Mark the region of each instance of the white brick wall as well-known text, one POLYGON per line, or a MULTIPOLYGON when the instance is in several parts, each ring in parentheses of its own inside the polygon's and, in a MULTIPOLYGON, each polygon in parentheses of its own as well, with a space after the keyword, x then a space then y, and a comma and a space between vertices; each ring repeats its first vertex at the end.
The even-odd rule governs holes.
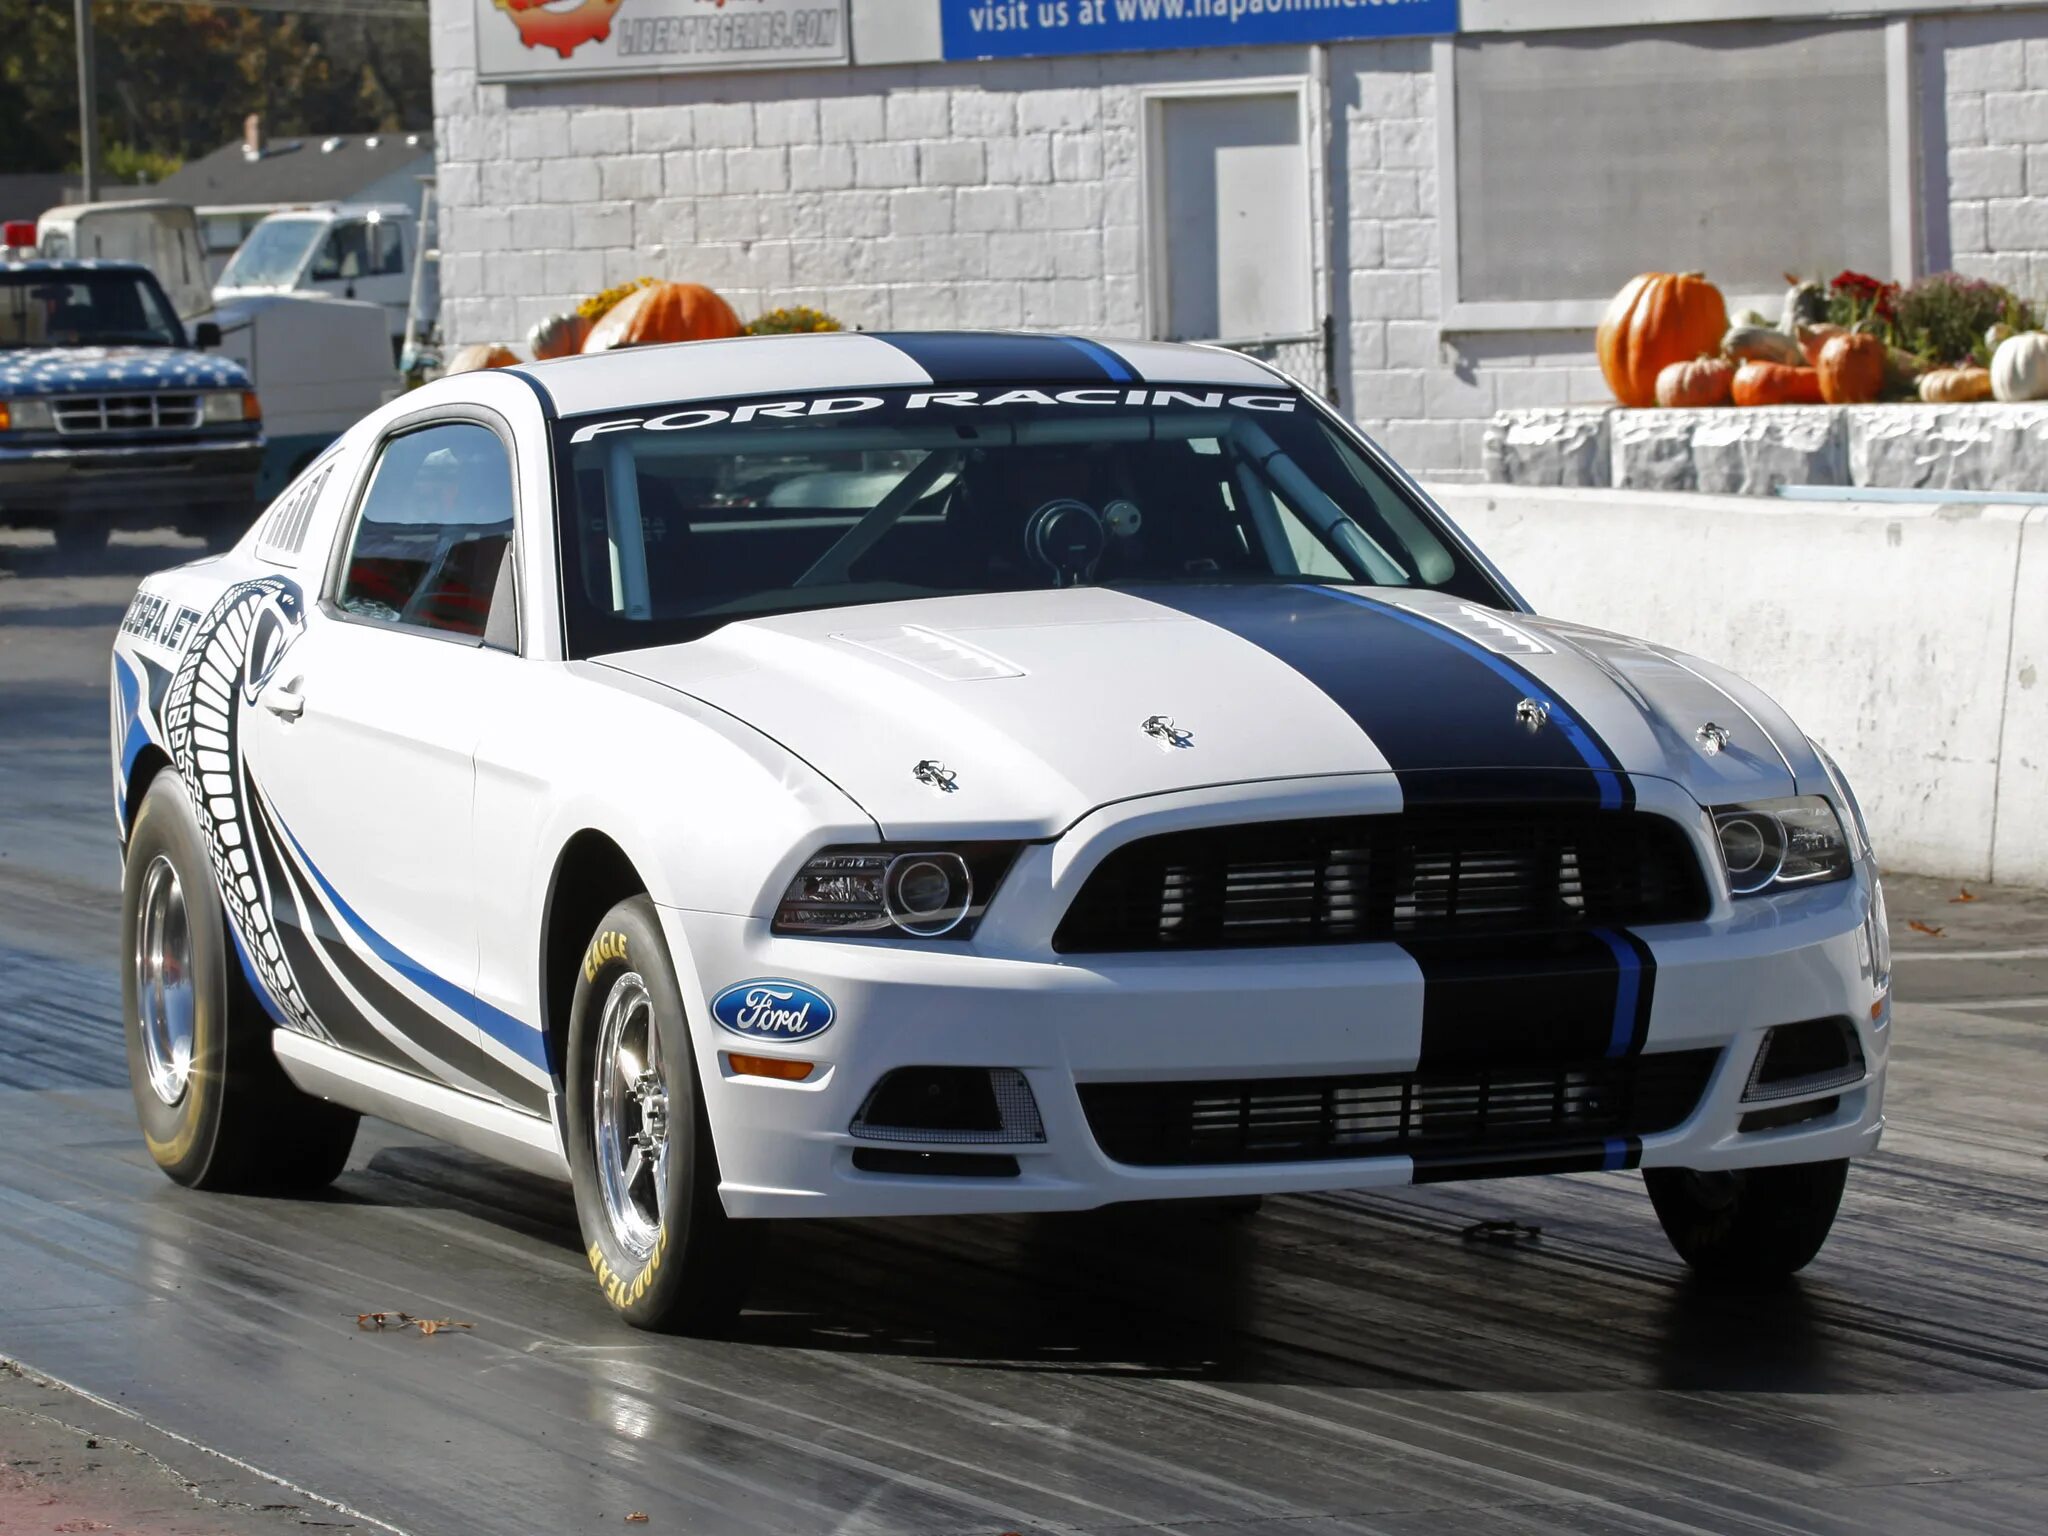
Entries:
POLYGON ((2048 10, 2021 10, 1977 15, 1926 17, 1916 22, 1921 69, 1927 92, 1922 109, 1930 114, 1923 179, 1929 203, 1928 242, 1931 263, 1995 279, 2039 303, 2048 299, 2048 10))
MULTIPOLYGON (((938 64, 501 86, 474 80, 471 0, 433 0, 436 122, 444 216, 443 307, 452 341, 509 340, 597 288, 648 273, 709 283, 747 316, 781 304, 812 303, 862 327, 1024 326, 1131 335, 1140 332, 1140 89, 1146 85, 1308 72, 1301 49, 1116 56, 990 64, 938 64)), ((1486 418, 1498 408, 1606 402, 1588 333, 1454 334, 1442 332, 1435 85, 1427 41, 1331 47, 1329 208, 1342 405, 1420 475, 1477 478, 1486 418)), ((1993 276, 2048 299, 2048 8, 1917 19, 1928 149, 1925 221, 1930 262, 1993 276)))

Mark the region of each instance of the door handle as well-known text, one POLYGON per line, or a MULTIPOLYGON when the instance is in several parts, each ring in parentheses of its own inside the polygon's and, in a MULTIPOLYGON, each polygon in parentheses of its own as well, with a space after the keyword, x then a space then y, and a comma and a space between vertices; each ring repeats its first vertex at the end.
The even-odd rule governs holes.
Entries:
POLYGON ((303 714, 305 702, 303 693, 281 684, 272 684, 263 691, 259 698, 259 704, 283 720, 295 720, 303 714))

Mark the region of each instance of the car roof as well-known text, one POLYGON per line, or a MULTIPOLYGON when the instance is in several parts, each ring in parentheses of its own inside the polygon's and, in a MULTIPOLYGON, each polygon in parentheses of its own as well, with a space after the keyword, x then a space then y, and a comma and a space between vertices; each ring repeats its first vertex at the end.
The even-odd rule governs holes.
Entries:
POLYGON ((645 346, 516 366, 566 415, 634 409, 652 405, 790 392, 807 394, 866 388, 1196 385, 1260 389, 1289 386, 1282 374, 1246 356, 1219 348, 1150 341, 1099 340, 1051 332, 840 332, 761 336, 645 346))
POLYGON ((136 261, 89 258, 46 259, 38 258, 0 262, 0 270, 11 272, 45 272, 56 273, 85 270, 148 273, 147 266, 136 261))

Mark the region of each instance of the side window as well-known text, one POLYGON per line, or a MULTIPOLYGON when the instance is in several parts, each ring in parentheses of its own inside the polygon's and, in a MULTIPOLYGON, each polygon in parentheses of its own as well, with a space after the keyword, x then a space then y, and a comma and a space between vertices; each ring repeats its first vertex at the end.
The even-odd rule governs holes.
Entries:
POLYGON ((315 280, 351 281, 366 275, 369 254, 365 242, 365 225, 359 221, 336 224, 329 232, 315 257, 310 274, 315 280))
POLYGON ((401 230, 392 222, 379 221, 365 226, 369 260, 367 275, 381 276, 402 274, 404 268, 401 230))
POLYGON ((416 430, 390 440, 383 448, 358 511, 336 602, 343 611, 365 619, 412 625, 510 645, 514 594, 512 551, 514 505, 510 462, 502 442, 491 430, 473 423, 449 423, 416 430))

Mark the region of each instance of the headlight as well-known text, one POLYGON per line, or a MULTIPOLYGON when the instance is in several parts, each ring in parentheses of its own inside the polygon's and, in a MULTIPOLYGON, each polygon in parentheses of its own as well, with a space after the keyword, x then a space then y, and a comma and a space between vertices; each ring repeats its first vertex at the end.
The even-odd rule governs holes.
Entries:
POLYGON ((1860 857, 1873 850, 1866 821, 1859 803, 1849 786, 1845 775, 1831 754, 1816 743, 1810 743, 1826 774, 1838 801, 1848 812, 1856 844, 1852 851, 1853 856, 1860 857))
POLYGON ((207 424, 225 424, 261 420, 260 404, 254 391, 210 391, 201 396, 202 420, 207 424))
POLYGON ((1851 872, 1851 854, 1840 819, 1825 796, 1806 796, 1788 799, 1716 807, 1711 811, 1732 890, 1737 896, 1846 878, 1851 872))
POLYGON ((50 404, 46 400, 32 399, 9 401, 0 399, 0 430, 45 431, 55 427, 50 404))
POLYGON ((775 933, 851 936, 967 937, 977 924, 991 893, 1015 856, 1016 846, 979 844, 948 848, 850 847, 823 850, 804 865, 781 898, 772 926, 775 933))

